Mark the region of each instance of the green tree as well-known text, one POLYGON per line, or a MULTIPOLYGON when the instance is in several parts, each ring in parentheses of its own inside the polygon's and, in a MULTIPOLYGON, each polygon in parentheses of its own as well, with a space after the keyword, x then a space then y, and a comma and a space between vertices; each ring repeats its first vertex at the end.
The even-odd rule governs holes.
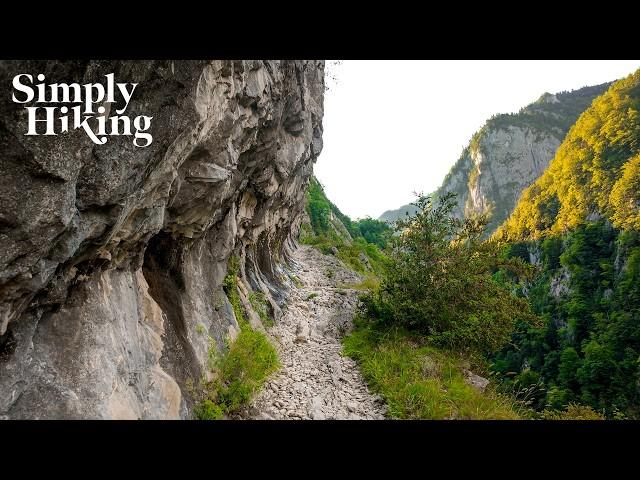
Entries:
POLYGON ((582 400, 586 403, 598 409, 605 409, 608 405, 608 400, 610 395, 607 387, 614 376, 616 372, 616 365, 612 357, 612 351, 605 345, 601 345, 597 340, 592 340, 584 346, 584 358, 581 366, 576 373, 581 386, 582 394, 582 400))
POLYGON ((611 192, 610 200, 613 211, 612 219, 615 225, 622 228, 632 228, 640 231, 640 153, 623 166, 623 174, 615 184, 611 192))
POLYGON ((567 347, 561 352, 558 376, 559 384, 564 388, 570 390, 574 390, 578 387, 577 372, 580 367, 581 363, 579 355, 573 347, 567 347))
POLYGON ((385 222, 367 217, 353 222, 354 228, 357 232, 357 236, 361 236, 368 242, 376 245, 381 248, 385 249, 391 230, 389 225, 385 222))
POLYGON ((387 250, 390 260, 379 290, 371 293, 363 298, 364 309, 370 317, 423 332, 435 343, 460 349, 485 352, 497 349, 507 342, 517 322, 533 322, 535 318, 525 300, 518 298, 492 278, 492 274, 500 268, 517 273, 521 276, 530 276, 530 271, 520 258, 505 258, 501 253, 501 246, 493 241, 483 241, 481 237, 487 221, 485 216, 460 221, 451 214, 456 202, 452 193, 440 198, 434 206, 430 197, 420 196, 417 202, 418 212, 407 219, 395 223, 396 235, 390 240, 387 250))
POLYGON ((331 211, 331 207, 325 196, 321 185, 313 178, 307 190, 307 210, 310 220, 311 226, 316 235, 326 234, 329 229, 329 220, 331 211))

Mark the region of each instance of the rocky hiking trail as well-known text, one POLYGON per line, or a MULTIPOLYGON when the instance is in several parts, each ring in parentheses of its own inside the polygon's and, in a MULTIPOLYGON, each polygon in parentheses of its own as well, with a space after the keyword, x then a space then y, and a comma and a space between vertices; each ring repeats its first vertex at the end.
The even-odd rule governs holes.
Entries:
POLYGON ((254 419, 384 419, 386 408, 381 397, 372 395, 368 390, 355 362, 351 359, 342 355, 341 337, 350 329, 355 312, 358 291, 347 287, 361 282, 361 276, 346 268, 336 257, 323 254, 314 248, 302 245, 293 254, 293 272, 303 285, 291 290, 289 302, 282 318, 268 332, 279 353, 282 368, 268 380, 242 417, 254 419))

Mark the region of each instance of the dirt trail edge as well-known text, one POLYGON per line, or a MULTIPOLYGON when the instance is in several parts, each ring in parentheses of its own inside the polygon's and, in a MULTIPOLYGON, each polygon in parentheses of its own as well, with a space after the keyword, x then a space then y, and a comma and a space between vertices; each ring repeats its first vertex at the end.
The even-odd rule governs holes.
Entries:
POLYGON ((314 248, 301 245, 294 254, 293 271, 303 285, 291 291, 288 306, 280 322, 268 331, 280 355, 282 369, 270 378, 243 416, 244 418, 271 419, 384 419, 386 408, 381 397, 370 394, 354 360, 342 355, 341 337, 351 326, 357 302, 357 291, 343 286, 357 284, 362 279, 354 272, 349 270, 335 257, 323 254, 314 248))

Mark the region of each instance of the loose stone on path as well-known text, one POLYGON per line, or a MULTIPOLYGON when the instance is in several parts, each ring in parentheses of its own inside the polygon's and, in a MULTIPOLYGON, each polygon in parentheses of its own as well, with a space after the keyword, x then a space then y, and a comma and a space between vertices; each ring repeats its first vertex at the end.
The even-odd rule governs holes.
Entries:
POLYGON ((354 361, 342 355, 341 334, 350 327, 355 311, 358 291, 342 287, 346 285, 359 283, 361 279, 356 273, 347 269, 335 257, 323 254, 309 246, 300 246, 294 254, 294 273, 303 283, 303 287, 292 289, 287 307, 282 318, 269 332, 278 350, 283 368, 268 380, 264 388, 258 393, 251 406, 242 417, 258 419, 384 419, 385 406, 381 398, 370 393, 354 361))

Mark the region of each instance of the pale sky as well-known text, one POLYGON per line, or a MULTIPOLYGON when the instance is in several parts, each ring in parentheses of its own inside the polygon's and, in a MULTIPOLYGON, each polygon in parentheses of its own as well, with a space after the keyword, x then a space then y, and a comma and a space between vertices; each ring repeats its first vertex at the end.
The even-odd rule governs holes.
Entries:
POLYGON ((326 79, 330 90, 325 93, 324 148, 314 168, 317 177, 325 187, 328 197, 346 214, 353 218, 371 217, 376 218, 386 210, 397 208, 414 200, 413 191, 432 192, 438 187, 472 136, 492 114, 515 112, 538 98, 545 92, 556 93, 615 80, 634 72, 640 65, 640 60, 626 61, 366 61, 350 60, 336 66, 327 61, 327 69, 337 80, 326 79))

